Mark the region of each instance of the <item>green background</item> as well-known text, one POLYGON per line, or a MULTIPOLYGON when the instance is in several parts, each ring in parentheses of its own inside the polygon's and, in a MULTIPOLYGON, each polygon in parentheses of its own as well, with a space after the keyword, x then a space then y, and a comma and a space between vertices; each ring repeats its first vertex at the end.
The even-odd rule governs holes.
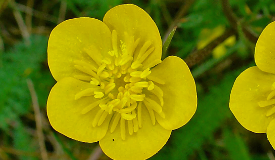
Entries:
MULTIPOLYGON (((248 67, 254 65, 254 54, 255 40, 267 24, 275 20, 275 4, 274 0, 222 0, 108 0, 53 0, 49 1, 21 0, 0 0, 0 128, 0 160, 34 160, 41 159, 37 133, 36 120, 29 88, 27 84, 27 80, 32 82, 37 95, 40 109, 44 141, 48 158, 54 160, 81 159, 88 159, 98 153, 101 160, 110 159, 98 150, 98 143, 88 144, 72 140, 60 134, 50 127, 46 114, 46 103, 49 92, 55 81, 50 74, 47 63, 47 40, 52 29, 63 20, 78 17, 93 17, 101 20, 107 11, 118 4, 129 3, 135 4, 147 11, 156 23, 159 28, 161 36, 164 37, 169 34, 171 28, 178 26, 166 55, 177 55, 188 62, 191 54, 198 54, 200 58, 190 67, 196 82, 198 95, 198 110, 188 124, 173 132, 167 144, 155 155, 150 159, 179 160, 194 160, 198 159, 225 160, 229 159, 238 160, 273 160, 275 152, 269 143, 265 134, 257 134, 246 130, 235 119, 228 106, 230 91, 237 76, 248 67), (237 38, 232 45, 227 47, 221 57, 216 58, 211 54, 214 47, 199 51, 197 46, 201 39, 203 30, 209 29, 209 35, 213 35, 217 26, 222 26, 227 30, 234 29, 229 32, 237 38), (244 29, 250 32, 252 36, 243 33, 244 29), (229 17, 234 16, 233 22, 229 17)), ((221 44, 224 40, 216 39, 216 46, 221 44)))

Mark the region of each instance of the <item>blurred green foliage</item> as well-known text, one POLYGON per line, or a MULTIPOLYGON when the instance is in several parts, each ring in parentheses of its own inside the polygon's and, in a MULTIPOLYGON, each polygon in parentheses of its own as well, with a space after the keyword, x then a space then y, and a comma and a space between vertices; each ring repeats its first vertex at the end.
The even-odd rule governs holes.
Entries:
MULTIPOLYGON (((60 21, 70 18, 87 16, 102 19, 107 10, 119 4, 126 3, 133 3, 146 10, 152 17, 158 26, 162 37, 166 35, 169 27, 173 24, 178 14, 188 3, 192 3, 179 20, 178 26, 167 52, 168 55, 176 55, 184 59, 193 52, 198 50, 197 46, 200 40, 199 38, 203 30, 207 29, 212 30, 219 26, 231 28, 231 24, 223 11, 221 1, 204 0, 188 1, 173 0, 169 1, 151 0, 104 0, 57 0, 40 2, 32 0, 14 1, 5 0, 0 2, 0 113, 0 159, 6 160, 13 159, 27 160, 40 159, 40 152, 36 132, 36 126, 30 93, 26 80, 30 79, 33 83, 38 97, 40 109, 42 114, 43 130, 47 152, 51 159, 87 159, 96 147, 96 144, 87 144, 71 140, 56 132, 49 126, 46 115, 46 103, 49 92, 55 82, 50 73, 47 64, 47 40, 50 32, 60 21), (27 30, 31 36, 24 39, 18 26, 22 25, 14 15, 15 10, 19 11, 22 19, 26 26, 27 30)), ((165 147, 150 159, 170 159, 174 160, 197 159, 205 160, 210 159, 263 160, 274 159, 274 151, 268 142, 265 134, 261 134, 255 138, 254 134, 244 129, 235 119, 228 106, 230 91, 236 77, 246 68, 254 64, 253 55, 255 45, 240 30, 234 34, 236 40, 231 47, 226 47, 226 52, 218 59, 210 55, 199 64, 191 68, 197 85, 198 97, 198 108, 194 117, 184 127, 172 132, 171 137, 165 147)), ((257 1, 241 0, 229 0, 230 6, 237 19, 239 24, 247 27, 258 36, 264 27, 275 18, 275 5, 274 0, 261 0, 257 1)), ((104 154, 99 159, 108 159, 104 154)))

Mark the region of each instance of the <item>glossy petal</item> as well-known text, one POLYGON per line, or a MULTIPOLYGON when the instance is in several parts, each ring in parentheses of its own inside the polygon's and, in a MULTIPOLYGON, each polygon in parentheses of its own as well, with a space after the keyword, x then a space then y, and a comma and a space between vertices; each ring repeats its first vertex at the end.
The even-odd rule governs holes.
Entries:
POLYGON ((275 133, 275 120, 272 120, 268 126, 267 131, 267 137, 270 143, 275 150, 275 135, 274 137, 275 133))
POLYGON ((92 127, 93 118, 94 118, 99 108, 99 107, 95 108, 89 112, 83 115, 81 112, 84 108, 95 101, 95 99, 90 97, 85 97, 78 99, 80 100, 75 100, 75 94, 82 90, 87 88, 92 87, 91 84, 80 81, 73 78, 65 78, 57 82, 57 83, 52 89, 48 98, 47 107, 47 112, 50 123, 55 130, 73 139, 84 142, 90 142, 90 143, 98 141, 104 137, 108 128, 110 117, 107 118, 103 124, 99 127, 92 127))
POLYGON ((140 42, 137 48, 138 49, 136 53, 138 53, 143 44, 147 41, 151 41, 153 46, 155 48, 153 52, 144 63, 144 65, 148 64, 154 60, 159 59, 161 58, 162 50, 162 43, 158 28, 157 27, 155 23, 149 15, 142 9, 135 5, 131 4, 127 4, 123 5, 119 5, 109 10, 105 15, 103 19, 103 22, 107 24, 112 31, 113 29, 117 31, 118 37, 120 40, 125 41, 124 36, 125 32, 132 36, 133 35, 135 39, 135 40, 139 38, 140 38, 140 42))
POLYGON ((271 87, 275 80, 275 75, 261 71, 258 67, 254 66, 256 67, 251 67, 242 72, 237 78, 235 82, 231 91, 229 107, 232 112, 241 125, 247 129, 254 132, 259 133, 265 133, 269 122, 274 118, 270 117, 266 117, 266 113, 269 107, 259 107, 258 102, 266 100, 267 96, 271 91, 271 87))
POLYGON ((172 130, 176 129, 184 125, 191 119, 195 112, 197 107, 197 96, 195 82, 191 73, 187 65, 181 58, 173 56, 168 57, 161 63, 154 68, 152 70, 151 76, 157 77, 165 81, 165 85, 158 85, 163 90, 164 96, 164 102, 163 111, 165 115, 165 118, 161 118, 157 113, 156 117, 158 121, 164 128, 172 130))
POLYGON ((271 73, 275 73, 275 69, 274 71, 275 65, 275 49, 274 45, 275 37, 275 22, 272 22, 265 28, 258 39, 255 50, 255 57, 256 65, 263 71, 271 73))
MULTIPOLYGON (((137 132, 130 136, 128 131, 126 133, 126 140, 121 139, 120 129, 119 125, 113 133, 107 132, 106 136, 101 140, 99 142, 101 148, 106 155, 113 159, 120 160, 136 160, 147 159, 155 154, 165 145, 169 138, 172 130, 167 130, 162 127, 158 124, 153 126, 149 115, 146 108, 143 108, 142 117, 142 122, 143 126, 137 132)), ((126 132, 128 130, 126 127, 126 132)))
POLYGON ((54 28, 50 35, 48 46, 48 62, 50 70, 53 76, 57 81, 65 77, 68 77, 77 74, 81 74, 81 72, 74 68, 74 60, 84 61, 88 63, 91 63, 91 58, 85 53, 85 49, 88 49, 91 53, 98 54, 107 54, 107 52, 111 50, 111 33, 109 29, 103 22, 96 19, 83 17, 81 18, 77 18, 64 21, 54 28))

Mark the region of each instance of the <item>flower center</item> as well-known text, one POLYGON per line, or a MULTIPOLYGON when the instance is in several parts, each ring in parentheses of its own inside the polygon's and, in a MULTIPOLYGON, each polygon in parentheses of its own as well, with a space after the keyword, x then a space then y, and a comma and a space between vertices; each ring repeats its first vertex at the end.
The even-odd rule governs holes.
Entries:
POLYGON ((258 102, 258 105, 261 107, 270 107, 266 113, 266 116, 270 116, 274 114, 275 112, 275 81, 272 85, 271 91, 272 90, 269 95, 268 95, 266 100, 258 102))
POLYGON ((155 114, 159 114, 161 117, 166 118, 162 111, 163 101, 163 92, 159 86, 165 84, 165 82, 151 75, 151 68, 161 62, 161 60, 157 60, 145 65, 143 65, 147 57, 155 50, 151 42, 147 41, 143 43, 138 39, 135 40, 133 36, 129 36, 125 31, 124 36, 124 42, 122 41, 118 42, 117 32, 113 29, 112 34, 112 46, 113 50, 109 51, 104 57, 93 45, 92 47, 84 50, 92 59, 90 62, 75 60, 75 68, 83 73, 83 74, 73 76, 81 80, 90 82, 94 87, 83 90, 75 95, 76 100, 86 96, 92 96, 98 100, 82 109, 82 114, 87 114, 96 107, 100 108, 93 120, 92 125, 93 127, 100 126, 108 116, 111 116, 110 129, 110 133, 114 132, 118 124, 120 124, 121 138, 125 141, 127 127, 129 135, 131 135, 138 131, 142 126, 142 118, 143 108, 147 108, 153 125, 155 125, 156 121, 155 114))

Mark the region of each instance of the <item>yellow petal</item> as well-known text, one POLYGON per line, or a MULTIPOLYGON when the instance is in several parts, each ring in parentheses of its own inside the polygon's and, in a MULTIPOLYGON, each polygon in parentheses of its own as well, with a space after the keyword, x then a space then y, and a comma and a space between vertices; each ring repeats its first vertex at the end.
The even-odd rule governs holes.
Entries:
POLYGON ((275 120, 272 120, 269 124, 267 128, 267 137, 270 143, 275 150, 275 135, 274 137, 275 133, 275 120))
MULTIPOLYGON (((147 159, 155 154, 165 145, 169 138, 172 130, 167 130, 162 127, 158 124, 152 125, 150 117, 146 109, 143 107, 142 122, 143 126, 136 132, 129 136, 129 132, 126 132, 125 140, 122 140, 120 130, 120 126, 117 126, 116 130, 112 134, 108 131, 104 138, 99 141, 99 143, 104 153, 108 156, 113 159, 120 160, 136 160, 147 159)), ((128 128, 125 129, 128 131, 128 128)))
POLYGON ((65 135, 66 136, 79 141, 86 142, 90 142, 90 143, 98 141, 103 138, 107 131, 110 118, 110 116, 106 118, 103 124, 99 127, 92 127, 92 123, 96 114, 100 107, 96 107, 87 113, 82 115, 82 110, 88 106, 96 101, 92 96, 88 97, 83 97, 75 101, 75 95, 82 90, 93 86, 91 84, 77 80, 73 78, 64 78, 56 83, 52 89, 49 95, 47 103, 47 113, 50 123, 55 130, 65 135))
POLYGON ((154 68, 152 70, 151 76, 157 77, 166 83, 163 85, 159 85, 163 92, 164 105, 163 106, 163 111, 165 115, 165 118, 162 118, 160 115, 156 114, 157 121, 161 124, 164 128, 173 130, 178 128, 186 124, 191 118, 194 114, 196 110, 197 106, 197 96, 195 82, 191 73, 187 65, 181 58, 173 56, 169 56, 161 63, 154 68))
POLYGON ((77 75, 81 74, 85 75, 74 67, 75 61, 95 64, 97 63, 92 63, 92 59, 87 52, 96 58, 100 57, 101 55, 107 54, 108 51, 111 50, 111 33, 108 27, 101 21, 92 18, 82 17, 83 18, 78 18, 67 20, 61 23, 54 28, 51 33, 49 38, 48 47, 48 62, 50 70, 53 76, 57 81, 65 77, 73 77, 73 75, 77 75))
POLYGON ((261 71, 258 67, 254 66, 247 69, 240 74, 235 81, 232 90, 231 90, 229 107, 232 112, 241 125, 247 129, 253 132, 260 133, 266 133, 267 126, 272 119, 272 117, 265 116, 269 108, 270 107, 260 107, 258 103, 267 99, 268 94, 271 92, 271 87, 275 80, 275 75, 271 74, 261 71))
POLYGON ((271 73, 275 73, 275 69, 274 71, 275 65, 275 48, 274 44, 275 38, 275 22, 273 22, 266 26, 265 28, 258 39, 255 50, 255 61, 257 66, 263 71, 271 73))
MULTIPOLYGON (((143 63, 145 66, 154 60, 159 59, 161 58, 162 50, 162 43, 158 28, 157 27, 155 23, 149 15, 142 9, 135 5, 131 4, 125 4, 123 5, 119 5, 109 10, 105 15, 103 19, 103 22, 107 24, 111 30, 115 30, 117 31, 118 39, 121 40, 126 43, 125 33, 126 31, 129 36, 134 36, 135 41, 139 38, 141 38, 137 47, 137 53, 141 50, 142 46, 147 42, 151 42, 152 44, 150 48, 154 47, 153 51, 149 56, 143 63)), ((137 57, 136 53, 135 57, 137 57)), ((127 43, 126 46, 127 48, 127 43)))

